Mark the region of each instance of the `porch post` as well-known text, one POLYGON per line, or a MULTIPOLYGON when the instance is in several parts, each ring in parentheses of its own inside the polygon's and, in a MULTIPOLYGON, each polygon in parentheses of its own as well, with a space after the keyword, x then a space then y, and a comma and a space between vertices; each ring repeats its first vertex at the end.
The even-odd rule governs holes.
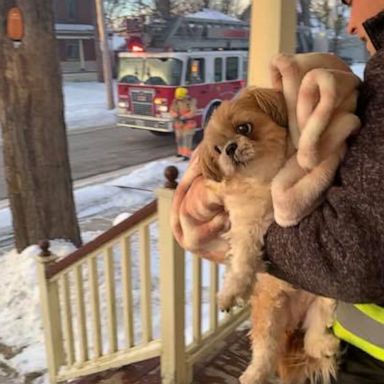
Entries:
POLYGON ((174 191, 172 189, 176 187, 176 179, 179 171, 174 167, 168 167, 165 173, 168 180, 167 188, 163 188, 156 191, 158 202, 159 242, 160 264, 161 321, 161 340, 162 344, 161 365, 161 370, 162 384, 189 384, 191 381, 191 372, 187 362, 187 357, 185 351, 185 338, 184 334, 185 324, 185 258, 183 249, 179 246, 173 236, 170 224, 170 215, 174 191))
POLYGON ((269 64, 271 57, 278 53, 294 53, 296 46, 296 0, 252 0, 252 7, 249 56, 248 73, 248 85, 255 85, 263 87, 270 87, 269 64))

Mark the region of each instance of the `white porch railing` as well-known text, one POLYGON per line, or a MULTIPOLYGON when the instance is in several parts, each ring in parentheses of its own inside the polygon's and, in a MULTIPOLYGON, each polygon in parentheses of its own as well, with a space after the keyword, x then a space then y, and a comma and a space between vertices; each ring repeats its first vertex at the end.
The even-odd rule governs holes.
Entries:
POLYGON ((38 259, 38 268, 49 377, 52 384, 159 356, 161 363, 162 384, 187 384, 192 382, 192 370, 194 363, 213 350, 219 342, 250 316, 248 309, 240 309, 224 316, 217 311, 216 294, 219 284, 219 266, 210 262, 209 283, 202 279, 202 261, 197 255, 192 258, 192 279, 186 279, 186 255, 173 238, 169 223, 169 219, 173 190, 163 188, 157 192, 158 200, 151 203, 127 219, 65 258, 58 261, 49 251, 49 243, 42 244, 42 252, 38 259), (192 324, 191 341, 186 341, 186 301, 191 301, 192 324), (208 307, 208 329, 203 328, 203 295, 207 296, 204 305, 208 307), (190 288, 192 298, 186 296, 186 286, 190 288))

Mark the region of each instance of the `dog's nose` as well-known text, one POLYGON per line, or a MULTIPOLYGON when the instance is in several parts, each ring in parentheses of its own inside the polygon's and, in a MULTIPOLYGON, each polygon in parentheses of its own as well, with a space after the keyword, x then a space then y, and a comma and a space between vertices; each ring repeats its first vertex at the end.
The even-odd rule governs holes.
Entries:
POLYGON ((237 148, 238 147, 236 143, 232 142, 233 143, 228 144, 225 149, 227 155, 229 156, 233 156, 237 148))

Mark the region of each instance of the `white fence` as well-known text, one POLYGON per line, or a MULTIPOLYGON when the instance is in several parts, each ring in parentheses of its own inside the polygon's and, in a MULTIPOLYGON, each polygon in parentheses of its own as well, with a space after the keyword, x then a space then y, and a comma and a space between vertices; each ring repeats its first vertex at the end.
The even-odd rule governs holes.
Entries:
POLYGON ((209 262, 209 273, 202 273, 202 260, 197 256, 192 256, 192 278, 186 278, 186 255, 173 238, 169 223, 169 219, 173 190, 161 189, 158 193, 158 200, 151 203, 127 219, 65 258, 57 261, 48 249, 48 244, 42 247, 43 251, 39 259, 39 278, 50 382, 55 383, 160 356, 162 383, 173 384, 187 384, 192 382, 192 370, 194 363, 207 354, 250 315, 247 308, 234 311, 225 316, 218 312, 216 298, 220 277, 220 266, 209 262), (191 331, 186 335, 186 302, 192 319, 191 331))

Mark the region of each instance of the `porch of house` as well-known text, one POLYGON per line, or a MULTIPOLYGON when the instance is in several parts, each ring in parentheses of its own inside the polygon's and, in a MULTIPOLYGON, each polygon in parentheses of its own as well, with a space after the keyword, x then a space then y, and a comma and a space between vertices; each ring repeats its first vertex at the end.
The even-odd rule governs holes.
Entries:
MULTIPOLYGON (((166 188, 158 190, 157 199, 127 219, 60 261, 50 252, 48 243, 43 245, 38 268, 50 384, 68 381, 75 384, 128 384, 141 383, 184 384, 190 383, 205 384, 238 383, 238 378, 247 366, 251 356, 247 329, 238 329, 249 317, 248 308, 238 309, 223 317, 218 310, 216 297, 221 277, 219 267, 211 262, 205 270, 200 257, 194 254, 188 265, 185 253, 175 241, 169 223, 174 188, 177 174, 168 172, 166 188), (158 281, 158 293, 152 290, 152 280, 158 281), (186 286, 188 290, 188 316, 185 307, 186 286), (192 335, 190 343, 185 340, 186 331, 192 335), (152 262, 157 265, 155 278, 151 266, 152 262)), ((296 0, 253 0, 249 58, 248 85, 270 86, 268 64, 272 56, 280 52, 293 53, 295 49, 296 0)))
MULTIPOLYGON (((238 383, 238 378, 246 368, 251 358, 250 344, 248 335, 249 329, 247 325, 245 325, 224 339, 218 348, 209 355, 205 360, 198 363, 194 366, 193 373, 193 384, 233 384, 238 383)), ((161 379, 160 358, 153 358, 141 362, 122 367, 118 369, 106 371, 98 374, 92 375, 73 381, 71 384, 161 384, 161 379)))

